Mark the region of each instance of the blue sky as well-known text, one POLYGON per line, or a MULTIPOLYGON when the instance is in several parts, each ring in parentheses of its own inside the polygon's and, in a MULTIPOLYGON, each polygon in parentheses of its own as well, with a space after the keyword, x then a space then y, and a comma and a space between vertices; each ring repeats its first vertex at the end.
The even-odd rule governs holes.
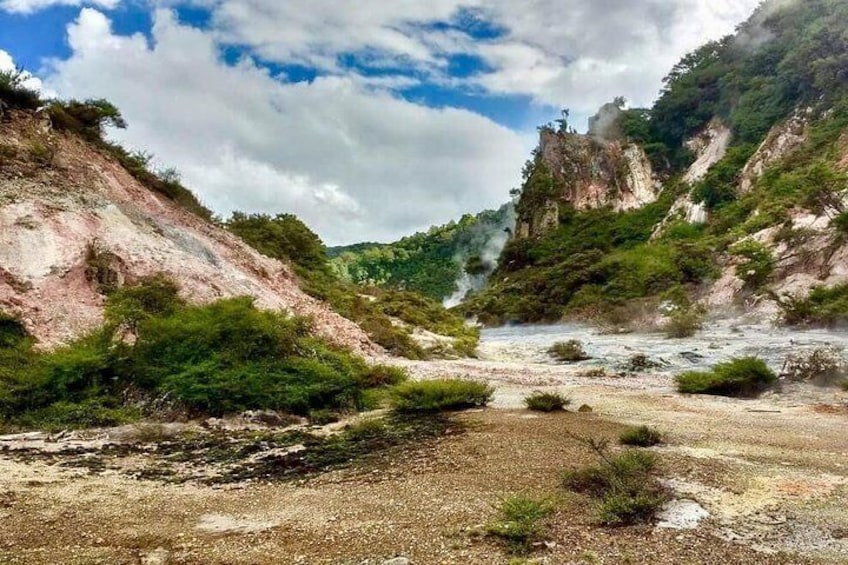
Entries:
POLYGON ((66 97, 107 97, 121 108, 131 127, 113 135, 128 146, 154 152, 163 166, 176 166, 190 186, 219 214, 237 210, 298 213, 330 243, 389 239, 505 202, 535 141, 535 128, 568 107, 579 130, 598 106, 622 94, 635 105, 651 104, 668 69, 687 51, 732 31, 756 6, 757 0, 399 0, 189 0, 0 0, 0 58, 31 70, 46 92, 66 97))

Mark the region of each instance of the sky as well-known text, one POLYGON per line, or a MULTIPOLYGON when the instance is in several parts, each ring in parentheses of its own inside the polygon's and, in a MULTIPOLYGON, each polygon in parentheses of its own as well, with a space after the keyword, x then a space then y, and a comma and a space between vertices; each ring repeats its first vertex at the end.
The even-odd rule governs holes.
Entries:
POLYGON ((109 135, 129 148, 151 152, 158 167, 176 169, 204 203, 224 218, 232 211, 297 214, 330 245, 390 240, 504 203, 520 181, 521 168, 537 141, 536 127, 558 117, 561 108, 570 108, 572 125, 585 131, 586 121, 603 103, 624 95, 632 106, 648 106, 657 96, 666 73, 686 52, 729 33, 754 10, 758 0, 243 0, 0 0, 0 68, 22 67, 32 74, 30 81, 47 95, 65 98, 107 98, 119 107, 130 126, 109 135))

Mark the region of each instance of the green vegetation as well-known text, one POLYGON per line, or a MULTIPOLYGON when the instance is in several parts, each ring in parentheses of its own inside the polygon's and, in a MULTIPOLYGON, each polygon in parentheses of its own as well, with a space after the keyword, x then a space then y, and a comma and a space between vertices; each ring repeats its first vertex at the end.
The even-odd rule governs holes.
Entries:
POLYGON ((735 359, 717 365, 709 372, 687 372, 676 377, 678 391, 685 394, 705 394, 725 396, 744 397, 756 396, 775 385, 777 381, 777 377, 762 360, 752 357, 735 359))
POLYGON ((414 359, 422 359, 437 355, 450 356, 470 356, 474 354, 479 337, 479 330, 467 325, 462 317, 445 309, 439 302, 413 292, 372 287, 364 288, 338 278, 330 265, 326 248, 318 236, 294 216, 286 214, 271 216, 263 214, 248 215, 236 211, 224 226, 264 255, 290 263, 301 281, 301 288, 309 294, 330 304, 335 311, 360 325, 373 341, 394 354, 414 359), (414 341, 411 335, 413 327, 419 327, 441 335, 455 338, 453 346, 444 351, 425 350, 414 341))
POLYGON ((370 367, 361 359, 312 335, 310 321, 256 309, 249 298, 226 299, 205 306, 189 306, 178 299, 176 286, 160 276, 114 292, 107 301, 107 326, 52 352, 38 351, 19 323, 5 315, 0 320, 0 422, 12 427, 44 427, 50 429, 118 424, 137 419, 154 400, 165 399, 175 408, 191 414, 220 415, 261 408, 304 415, 320 410, 353 411, 365 407, 369 391, 400 383, 407 377, 401 370, 382 366, 370 367), (130 332, 132 340, 119 339, 130 332))
POLYGON ((10 70, 0 71, 0 115, 5 109, 22 110, 36 110, 41 106, 42 102, 38 92, 25 86, 27 76, 24 71, 18 69, 10 70))
POLYGON ((440 302, 455 292, 464 267, 471 275, 483 275, 492 271, 496 265, 486 263, 483 256, 488 243, 494 236, 504 236, 504 231, 512 228, 512 205, 506 205, 496 211, 485 211, 475 216, 465 215, 458 221, 430 228, 427 232, 417 233, 390 244, 363 243, 329 250, 333 270, 343 279, 359 285, 374 286, 390 289, 413 291, 440 302))
POLYGON ((524 404, 529 410, 541 412, 549 412, 562 411, 572 403, 571 399, 563 394, 555 393, 534 392, 524 399, 524 404))
POLYGON ((785 297, 781 303, 785 323, 792 326, 834 326, 842 323, 848 319, 848 284, 843 284, 832 287, 815 287, 806 298, 794 298, 790 296, 785 297))
POLYGON ((482 382, 459 379, 438 379, 425 381, 410 381, 396 386, 392 392, 392 405, 398 412, 420 412, 456 410, 485 406, 491 399, 495 389, 482 382))
POLYGON ((703 328, 705 313, 703 309, 693 305, 688 305, 690 306, 677 308, 668 315, 663 330, 668 338, 673 339, 681 339, 694 336, 697 332, 703 328))
POLYGON ((567 489, 588 495, 597 501, 597 519, 601 524, 611 526, 623 526, 650 521, 668 499, 668 493, 653 475, 656 465, 655 455, 643 451, 629 450, 616 454, 609 453, 607 442, 585 439, 584 443, 590 446, 599 458, 600 464, 566 472, 563 478, 564 485, 567 489))
POLYGON ((583 345, 580 341, 572 339, 566 342, 557 342, 548 349, 548 354, 558 361, 565 363, 570 363, 584 361, 592 358, 585 352, 583 345))
MULTIPOLYGON (((517 209, 521 218, 534 217, 552 200, 560 207, 559 227, 540 236, 509 241, 488 287, 462 307, 485 324, 551 322, 574 316, 619 326, 659 304, 667 292, 678 288, 691 295, 715 277, 734 256, 749 292, 767 293, 776 261, 767 248, 745 238, 768 227, 784 225, 795 207, 835 215, 834 227, 848 231, 848 220, 840 218, 842 192, 848 184, 848 176, 835 165, 845 151, 838 141, 848 126, 848 78, 839 70, 848 60, 848 47, 841 37, 848 24, 848 5, 838 0, 812 0, 808 2, 765 2, 735 35, 707 45, 684 57, 667 76, 662 94, 652 109, 625 109, 620 100, 604 107, 616 107, 617 122, 610 127, 611 136, 642 145, 665 183, 660 200, 638 210, 616 213, 609 209, 575 211, 567 206, 568 187, 558 186, 538 148, 526 166, 517 209), (703 203, 709 212, 708 223, 698 226, 672 219, 655 232, 677 198, 690 189, 678 179, 693 158, 683 142, 700 132, 716 117, 733 129, 732 144, 724 158, 691 188, 694 201, 703 203), (737 189, 741 170, 771 128, 808 107, 808 143, 773 166, 744 195, 737 189)), ((697 329, 697 315, 681 314, 669 333, 685 335, 697 329)))
POLYGON ((498 506, 498 517, 485 526, 487 533, 504 541, 511 552, 519 554, 525 554, 529 552, 533 542, 540 540, 545 531, 544 522, 554 511, 554 505, 550 500, 529 497, 522 495, 515 495, 503 498, 498 506))
POLYGON ((639 426, 630 428, 622 433, 619 437, 620 443, 631 446, 642 447, 651 447, 663 443, 663 436, 661 432, 647 426, 639 426))

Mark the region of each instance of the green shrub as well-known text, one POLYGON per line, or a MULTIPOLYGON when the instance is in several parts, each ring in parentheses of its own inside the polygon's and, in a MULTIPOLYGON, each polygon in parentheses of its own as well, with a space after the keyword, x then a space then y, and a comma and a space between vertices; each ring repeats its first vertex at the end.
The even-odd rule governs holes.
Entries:
POLYGON ((126 123, 117 107, 105 99, 89 99, 84 101, 73 100, 65 101, 54 101, 47 107, 47 112, 55 129, 74 133, 90 141, 102 142, 106 127, 112 127, 123 129, 127 127, 126 123))
POLYGON ((848 211, 841 212, 831 220, 831 226, 840 234, 844 236, 848 234, 848 211))
POLYGON ((848 392, 848 380, 844 380, 840 385, 840 386, 844 391, 848 392))
POLYGON ((117 327, 125 327, 134 332, 137 330, 139 324, 145 320, 155 316, 171 315, 178 309, 186 304, 179 296, 179 285, 164 274, 158 274, 140 279, 136 284, 125 286, 111 293, 108 298, 105 310, 105 316, 108 322, 117 327))
POLYGON ((566 342, 558 342, 549 348, 548 353, 558 361, 567 363, 583 361, 591 358, 585 351, 581 342, 573 339, 566 342))
POLYGON ((394 386, 406 382, 409 378, 408 372, 403 368, 391 365, 378 364, 370 367, 362 376, 359 380, 359 384, 365 388, 373 388, 394 386))
POLYGON ((651 447, 659 444, 663 442, 663 435, 658 431, 647 426, 632 427, 622 433, 619 438, 620 442, 625 445, 641 447, 651 447))
POLYGON ((42 104, 39 93, 35 90, 25 86, 27 75, 24 71, 17 69, 0 71, 0 111, 5 107, 13 109, 28 110, 37 110, 42 104))
POLYGON ((599 465, 566 472, 563 478, 565 487, 570 490, 586 494, 597 500, 597 519, 602 524, 612 526, 622 526, 650 521, 668 499, 668 493, 653 475, 656 465, 656 459, 651 453, 639 451, 628 450, 616 455, 609 455, 605 442, 596 442, 589 440, 590 444, 599 456, 600 461, 599 465))
POLYGON ((842 284, 832 287, 826 287, 822 286, 814 288, 806 298, 799 298, 785 297, 781 304, 783 312, 783 320, 787 325, 796 326, 834 326, 848 319, 848 284, 842 284))
POLYGON ((498 517, 487 524, 486 531, 489 535, 499 538, 504 541, 511 552, 519 554, 529 553, 533 542, 537 541, 544 535, 545 529, 544 522, 554 511, 554 505, 550 500, 517 495, 503 498, 498 506, 498 517))
POLYGON ((524 399, 524 404, 528 409, 533 411, 548 412, 561 411, 571 404, 571 399, 564 395, 557 393, 535 392, 524 399))
POLYGON ((730 249, 731 254, 741 257, 743 259, 736 269, 737 276, 745 282, 747 287, 753 290, 757 290, 767 283, 773 272, 775 261, 771 253, 763 244, 752 240, 748 240, 737 244, 730 249))
POLYGON ((717 365, 709 372, 689 372, 677 376, 676 381, 679 392, 686 394, 703 394, 744 397, 756 396, 774 385, 777 381, 777 377, 762 360, 751 357, 731 360, 717 365))
POLYGON ((402 412, 456 410, 484 406, 490 401, 494 393, 494 389, 485 383, 460 379, 439 379, 426 381, 408 382, 396 386, 393 391, 392 405, 395 409, 402 412))
POLYGON ((663 328, 663 330, 668 338, 673 339, 681 339, 694 336, 699 330, 703 328, 705 313, 702 308, 693 306, 685 308, 680 308, 675 310, 668 316, 663 328))
POLYGON ((28 338, 29 334, 23 324, 18 318, 0 311, 0 349, 7 348, 16 347, 28 338))

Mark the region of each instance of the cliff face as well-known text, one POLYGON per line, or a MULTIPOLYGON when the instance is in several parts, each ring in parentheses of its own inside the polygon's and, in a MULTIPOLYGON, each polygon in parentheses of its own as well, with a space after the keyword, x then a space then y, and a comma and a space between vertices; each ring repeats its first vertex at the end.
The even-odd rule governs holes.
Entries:
POLYGON ((538 189, 526 189, 518 206, 517 238, 539 237, 558 227, 560 206, 570 206, 577 210, 609 207, 618 212, 635 209, 655 201, 660 193, 661 185, 654 176, 649 159, 641 147, 621 140, 608 141, 597 137, 542 129, 536 166, 549 174, 548 184, 542 195, 538 189))
POLYGON ((152 274, 164 273, 176 281, 186 299, 200 303, 233 296, 253 296, 260 308, 277 309, 314 318, 317 332, 334 341, 367 354, 378 351, 359 327, 301 291, 288 265, 261 255, 228 232, 196 216, 139 184, 125 169, 78 138, 50 131, 49 125, 30 115, 18 115, 0 124, 0 310, 19 316, 44 346, 62 343, 102 324, 104 300, 103 284, 124 284, 152 274))

